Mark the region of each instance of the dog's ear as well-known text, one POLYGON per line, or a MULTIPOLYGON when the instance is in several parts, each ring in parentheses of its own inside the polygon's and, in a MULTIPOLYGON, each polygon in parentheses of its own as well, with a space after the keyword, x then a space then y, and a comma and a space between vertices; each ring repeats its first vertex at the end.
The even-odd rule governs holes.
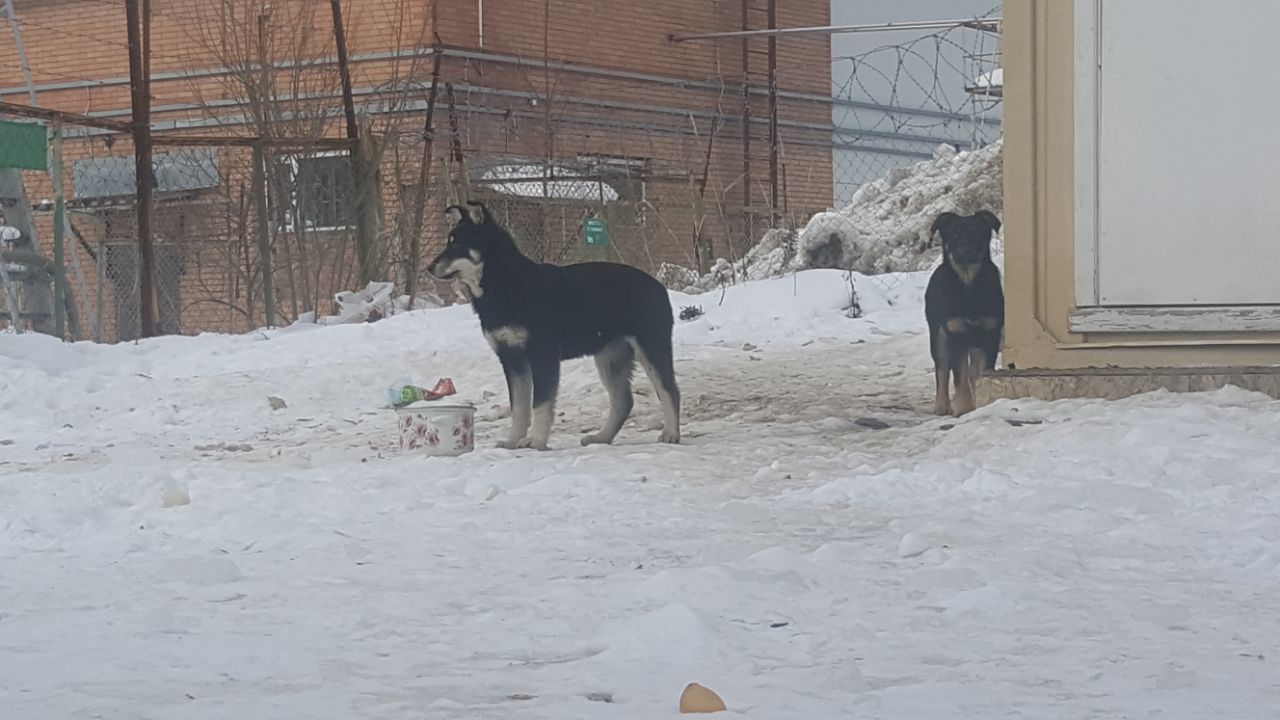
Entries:
POLYGON ((483 203, 474 201, 468 201, 466 210, 471 222, 476 225, 480 225, 484 223, 489 216, 489 214, 483 203))
POLYGON ((468 209, 460 205, 451 205, 446 208, 445 213, 446 216, 452 224, 456 225, 466 220, 471 220, 468 209))
POLYGON ((930 231, 930 242, 932 243, 936 235, 954 222, 959 219, 959 216, 951 212, 943 212, 935 220, 930 231))
POLYGON ((991 229, 991 233, 993 234, 999 231, 1001 227, 1001 222, 995 214, 987 210, 980 210, 974 214, 974 218, 981 218, 986 220, 991 229))

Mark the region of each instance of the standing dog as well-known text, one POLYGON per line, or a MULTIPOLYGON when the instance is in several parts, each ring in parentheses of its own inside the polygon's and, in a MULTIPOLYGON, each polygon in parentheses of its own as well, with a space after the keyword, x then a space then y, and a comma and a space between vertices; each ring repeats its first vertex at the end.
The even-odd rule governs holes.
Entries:
POLYGON ((936 379, 935 414, 952 415, 948 383, 949 375, 954 374, 956 388, 954 410, 957 416, 973 411, 975 386, 982 371, 994 369, 1002 338, 1004 319, 1004 300, 1000 271, 991 259, 990 244, 993 235, 1002 225, 993 213, 984 210, 967 217, 948 212, 938 216, 931 229, 931 236, 941 235, 943 262, 930 277, 925 296, 925 307, 936 379))
POLYGON ((674 375, 672 339, 674 320, 668 292, 657 280, 637 269, 616 263, 592 262, 561 267, 536 263, 521 253, 510 234, 495 222, 490 212, 480 203, 451 206, 446 210, 454 224, 445 248, 427 269, 437 279, 459 281, 465 286, 486 338, 502 363, 508 386, 512 418, 511 434, 499 447, 547 449, 563 360, 592 355, 610 400, 610 411, 602 431, 582 438, 582 444, 611 443, 631 413, 634 403, 630 381, 637 358, 653 383, 664 413, 660 442, 680 442, 679 393, 674 375))

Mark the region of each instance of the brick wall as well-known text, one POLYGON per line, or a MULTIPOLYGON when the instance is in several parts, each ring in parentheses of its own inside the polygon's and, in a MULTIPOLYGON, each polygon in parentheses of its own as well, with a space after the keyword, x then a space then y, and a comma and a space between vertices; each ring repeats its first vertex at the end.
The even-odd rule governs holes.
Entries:
MULTIPOLYGON (((555 262, 606 257, 653 270, 664 261, 692 266, 696 184, 707 167, 703 234, 718 256, 742 253, 766 222, 769 201, 767 100, 764 94, 765 39, 749 41, 752 85, 750 177, 743 176, 742 41, 670 43, 669 35, 741 29, 742 2, 657 0, 646 5, 596 0, 490 0, 484 4, 482 39, 477 0, 345 0, 356 101, 388 139, 382 165, 383 234, 379 252, 398 281, 407 190, 416 178, 433 36, 447 47, 440 77, 455 86, 462 145, 473 176, 489 167, 530 163, 575 168, 585 162, 626 162, 632 176, 607 181, 635 195, 600 205, 599 198, 514 198, 480 184, 475 193, 505 207, 516 234, 538 235, 555 262), (580 219, 588 212, 602 212, 613 229, 610 248, 588 248, 577 242, 580 219)), ((243 0, 153 0, 153 116, 157 133, 255 134, 245 123, 256 115, 248 104, 257 89, 259 4, 243 0)), ((220 187, 165 198, 167 217, 180 219, 180 332, 243 330, 262 322, 261 296, 251 297, 257 259, 243 206, 248 150, 219 150, 220 187)), ((129 117, 128 61, 122 4, 91 0, 16 0, 41 105, 123 119, 129 117)), ((273 0, 266 36, 276 103, 273 135, 340 136, 343 131, 328 4, 301 0, 273 0), (315 122, 287 119, 291 115, 325 117, 315 122)), ((830 105, 786 96, 779 102, 782 206, 793 220, 828 206, 832 200, 830 105)), ((305 295, 299 309, 309 308, 350 284, 350 236, 340 234, 291 243, 277 239, 277 298, 305 295), (294 257, 310 248, 325 259, 294 257)), ((780 91, 825 96, 830 90, 829 44, 823 36, 778 41, 780 91)), ((440 94, 436 117, 437 140, 422 254, 435 252, 445 229, 438 211, 446 203, 449 151, 444 94, 440 94)), ((27 102, 11 37, 0 35, 0 100, 27 102)), ((828 0, 779 2, 778 21, 781 26, 820 25, 828 21, 828 0)), ((95 138, 67 141, 67 164, 84 157, 128 156, 128 138, 95 138)), ((81 253, 90 298, 94 296, 95 259, 81 253)), ((752 0, 752 23, 764 26, 763 0, 752 0)), ((81 213, 81 223, 101 233, 99 213, 81 213)), ((108 317, 106 337, 124 325, 108 317)), ((296 303, 280 299, 288 317, 296 303)))

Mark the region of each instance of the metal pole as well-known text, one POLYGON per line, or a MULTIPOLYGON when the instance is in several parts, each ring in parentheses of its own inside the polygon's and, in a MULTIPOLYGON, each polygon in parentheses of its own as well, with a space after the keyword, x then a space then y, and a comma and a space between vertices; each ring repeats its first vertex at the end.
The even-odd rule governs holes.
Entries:
POLYGON ((265 309, 265 319, 268 327, 275 327, 279 325, 275 296, 270 239, 269 210, 266 176, 266 155, 260 144, 253 147, 253 177, 255 209, 257 217, 258 248, 259 252, 265 309))
POLYGON ((51 176, 54 196, 53 238, 54 242, 54 298, 55 334, 60 339, 65 339, 65 324, 67 299, 64 254, 64 247, 66 220, 63 178, 63 128, 60 121, 54 121, 50 128, 52 156, 51 176))
POLYGON ((997 32, 1001 18, 979 18, 939 21, 923 21, 846 25, 818 26, 720 32, 668 36, 671 42, 679 42, 759 36, 764 37, 816 34, 825 35, 920 30, 949 29, 963 27, 988 32, 997 32))
POLYGON ((150 19, 142 13, 138 0, 125 0, 127 23, 136 167, 136 202, 138 246, 141 263, 139 282, 140 337, 153 337, 157 334, 154 297, 154 257, 151 232, 153 193, 152 151, 150 140, 150 91, 143 37, 147 32, 144 27, 150 19))
POLYGON ((3 5, 0 5, 0 11, 9 21, 15 48, 18 57, 21 70, 28 93, 29 101, 32 106, 38 105, 36 92, 21 31, 21 27, 14 10, 12 0, 3 0, 3 5))
POLYGON ((94 341, 100 344, 103 340, 105 305, 105 286, 107 279, 106 269, 108 260, 107 246, 105 241, 100 241, 98 247, 98 260, 96 264, 96 303, 94 323, 94 341))
MULTIPOLYGON (((778 103, 777 62, 777 35, 768 35, 768 89, 770 149, 769 164, 771 207, 770 227, 776 228, 779 204, 779 126, 778 103)), ((777 28, 776 0, 768 0, 767 11, 768 28, 777 28)))
MULTIPOLYGON (((751 160, 751 94, 749 53, 750 41, 745 35, 741 41, 743 95, 742 124, 743 175, 742 180, 744 233, 748 241, 755 242, 753 216, 750 210, 752 193, 751 160)), ((750 0, 742 0, 741 11, 742 30, 750 29, 750 0)))
POLYGON ((151 73, 151 0, 141 0, 140 10, 142 19, 141 28, 142 55, 143 61, 143 77, 147 79, 148 87, 149 88, 151 73))
POLYGON ((337 55, 342 87, 344 110, 346 118, 348 138, 356 139, 359 133, 354 106, 352 83, 350 72, 348 52, 342 15, 341 0, 330 0, 331 6, 337 55))

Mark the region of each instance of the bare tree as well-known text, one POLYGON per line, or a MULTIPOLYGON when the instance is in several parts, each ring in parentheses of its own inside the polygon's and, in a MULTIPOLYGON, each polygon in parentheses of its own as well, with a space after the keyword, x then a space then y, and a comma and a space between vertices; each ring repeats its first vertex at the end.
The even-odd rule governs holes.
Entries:
MULTIPOLYGON (((421 90, 412 80, 430 49, 424 47, 427 20, 414 0, 392 0, 372 6, 387 17, 348 17, 347 42, 354 57, 366 41, 370 50, 391 50, 391 60, 377 67, 372 93, 363 104, 362 133, 370 135, 361 145, 362 163, 338 172, 330 162, 327 172, 347 177, 350 187, 340 186, 334 176, 318 177, 313 157, 320 156, 321 139, 334 135, 342 120, 342 79, 334 58, 333 20, 327 4, 290 0, 267 4, 259 0, 209 0, 191 5, 194 21, 189 24, 191 89, 206 117, 246 129, 248 134, 269 140, 265 173, 271 197, 270 250, 283 274, 284 295, 280 302, 294 319, 303 312, 319 309, 322 300, 351 281, 348 262, 355 238, 342 217, 330 227, 316 227, 315 217, 332 218, 344 208, 361 207, 347 193, 368 192, 379 215, 380 165, 386 148, 397 148, 402 115, 421 90), (343 196, 322 198, 331 208, 316 208, 318 186, 330 193, 342 192, 343 196), (375 26, 394 30, 363 36, 364 20, 375 26), (224 72, 198 72, 212 65, 224 68, 224 72)), ((362 274, 383 277, 400 238, 398 231, 380 233, 362 274)), ((227 253, 241 253, 240 243, 228 238, 227 253)), ((245 169, 224 162, 225 175, 245 169)), ((352 74, 358 76, 360 66, 353 63, 352 74)))

